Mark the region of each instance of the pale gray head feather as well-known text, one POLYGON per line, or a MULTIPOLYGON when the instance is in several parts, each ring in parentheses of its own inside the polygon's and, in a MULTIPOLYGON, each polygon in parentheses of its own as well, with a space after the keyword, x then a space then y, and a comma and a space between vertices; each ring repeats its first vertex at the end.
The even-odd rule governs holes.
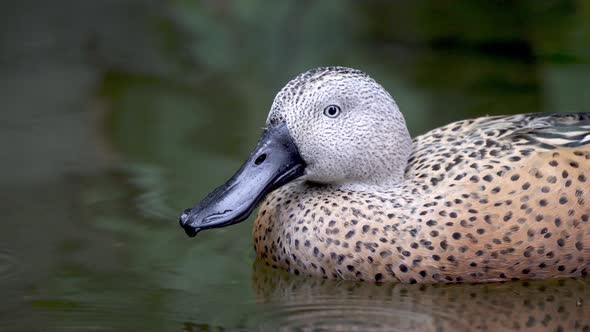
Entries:
POLYGON ((377 187, 385 188, 401 183, 412 147, 412 141, 407 129, 404 118, 390 94, 380 85, 360 70, 342 67, 321 67, 306 72, 291 80, 275 97, 267 121, 267 126, 271 126, 275 123, 285 121, 294 140, 303 158, 307 164, 305 179, 314 182, 334 184, 344 188, 361 190, 377 187), (338 105, 342 111, 339 117, 333 118, 325 116, 323 110, 330 105, 338 105))

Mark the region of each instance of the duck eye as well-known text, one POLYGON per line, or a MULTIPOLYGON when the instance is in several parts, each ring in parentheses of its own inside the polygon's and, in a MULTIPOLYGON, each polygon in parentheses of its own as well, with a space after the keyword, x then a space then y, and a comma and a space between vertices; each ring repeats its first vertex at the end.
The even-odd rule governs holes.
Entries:
POLYGON ((340 115, 341 111, 340 107, 336 105, 330 105, 325 108, 323 113, 328 117, 333 118, 334 118, 340 115))

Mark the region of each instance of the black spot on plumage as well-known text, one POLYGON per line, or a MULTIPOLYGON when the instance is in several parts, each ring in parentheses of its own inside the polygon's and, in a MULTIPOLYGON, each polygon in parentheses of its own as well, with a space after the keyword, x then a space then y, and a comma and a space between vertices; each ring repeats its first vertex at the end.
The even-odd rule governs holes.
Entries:
POLYGON ((521 157, 517 156, 512 156, 507 159, 512 162, 517 162, 521 160, 521 157))

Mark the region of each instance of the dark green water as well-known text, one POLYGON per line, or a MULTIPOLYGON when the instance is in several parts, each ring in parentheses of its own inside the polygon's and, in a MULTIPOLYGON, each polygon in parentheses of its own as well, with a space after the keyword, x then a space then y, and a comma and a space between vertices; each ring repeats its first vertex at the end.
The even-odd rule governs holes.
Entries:
POLYGON ((438 286, 380 285, 328 281, 292 276, 255 265, 249 222, 187 238, 177 224, 178 214, 225 180, 234 172, 255 142, 275 93, 295 74, 320 65, 344 65, 364 69, 390 91, 405 114, 414 135, 451 121, 480 115, 551 111, 590 111, 590 3, 586 1, 422 1, 418 2, 342 1, 238 1, 59 0, 53 1, 22 1, 0 5, 0 152, 0 331, 97 331, 372 330, 458 331, 463 330, 590 330, 590 279, 503 284, 438 286))

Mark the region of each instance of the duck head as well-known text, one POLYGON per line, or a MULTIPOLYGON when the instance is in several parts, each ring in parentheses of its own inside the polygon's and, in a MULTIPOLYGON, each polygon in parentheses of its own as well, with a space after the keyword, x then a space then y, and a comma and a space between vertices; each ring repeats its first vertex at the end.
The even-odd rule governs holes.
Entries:
POLYGON ((380 85, 363 72, 354 69, 341 67, 323 67, 310 70, 291 80, 275 97, 261 138, 244 164, 227 182, 213 191, 200 203, 193 208, 185 210, 180 217, 180 223, 190 237, 203 229, 223 227, 243 221, 249 216, 266 194, 295 179, 351 190, 369 190, 390 189, 401 182, 412 146, 412 142, 403 117, 391 95, 380 85))

